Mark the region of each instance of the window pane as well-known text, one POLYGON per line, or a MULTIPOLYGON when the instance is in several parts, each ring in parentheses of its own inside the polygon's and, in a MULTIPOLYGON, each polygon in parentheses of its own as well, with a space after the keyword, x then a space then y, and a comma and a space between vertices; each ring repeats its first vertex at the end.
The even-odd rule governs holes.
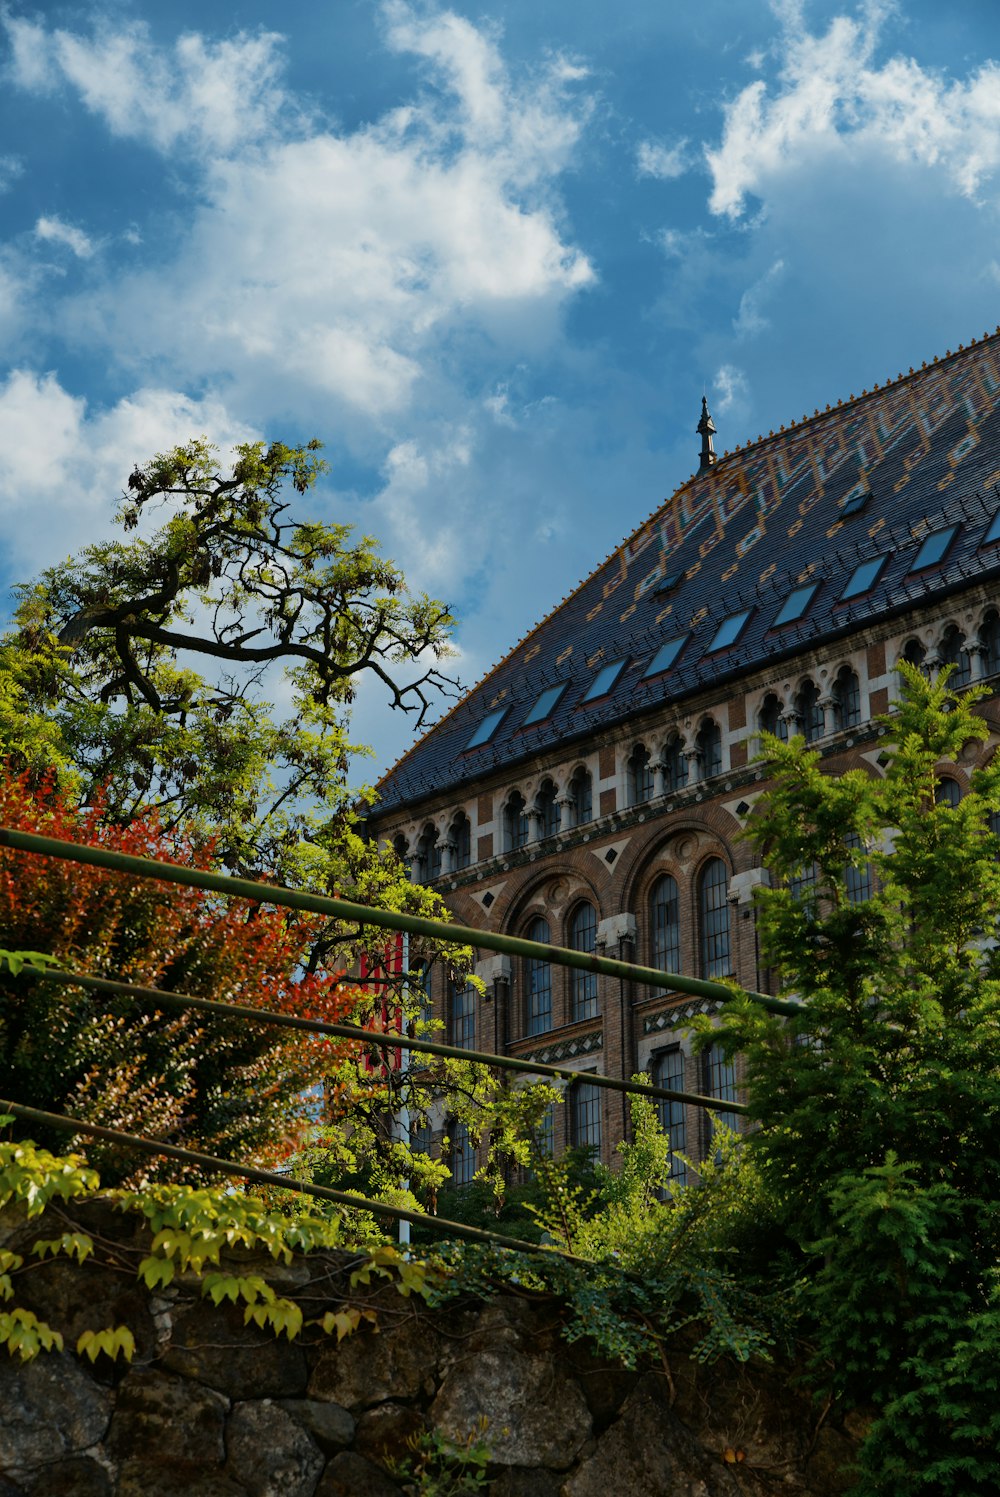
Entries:
MULTIPOLYGON (((861 903, 870 900, 872 896, 872 873, 871 864, 867 861, 860 867, 848 863, 845 869, 845 883, 848 900, 852 903, 861 903)), ((846 847, 853 849, 861 849, 861 838, 855 833, 850 833, 844 838, 846 847)))
POLYGON ((734 643, 750 616, 750 609, 730 615, 722 622, 708 647, 708 653, 728 646, 734 643))
POLYGON ((959 805, 961 798, 961 789, 957 782, 950 778, 940 778, 935 790, 935 804, 944 805, 954 808, 959 805))
POLYGON ((679 897, 677 882, 671 875, 664 875, 654 885, 651 897, 651 920, 652 938, 651 965, 665 972, 679 972, 681 959, 680 942, 679 897))
POLYGON ((451 1045, 462 1048, 475 1049, 475 990, 471 985, 452 983, 449 1009, 448 1040, 451 1045))
POLYGON ((857 567, 840 595, 840 601, 865 593, 873 587, 887 559, 886 554, 861 564, 857 567))
POLYGON ((1000 540, 1000 511, 994 517, 989 527, 980 544, 983 545, 1000 540))
MULTIPOLYGON (((687 1148, 686 1121, 686 1105, 679 1101, 661 1099, 658 1105, 661 1127, 668 1136, 671 1152, 671 1163, 670 1178, 678 1184, 686 1184, 686 1166, 676 1151, 685 1152, 687 1148)), ((666 1052, 660 1057, 655 1073, 657 1085, 663 1088, 681 1091, 685 1090, 685 1061, 681 1051, 677 1049, 666 1052)))
POLYGON ((727 899, 728 887, 728 871, 722 859, 709 860, 702 873, 700 881, 700 934, 702 975, 708 978, 727 976, 731 974, 729 908, 727 899))
MULTIPOLYGON (((598 990, 596 973, 571 969, 572 1007, 572 1017, 574 1021, 595 1017, 598 1012, 598 990)), ((594 954, 596 950, 597 920, 596 910, 590 904, 582 904, 577 909, 571 922, 570 943, 573 950, 594 954)))
MULTIPOLYGON (((550 964, 543 958, 526 958, 524 965, 526 1004, 525 1020, 527 1035, 534 1035, 545 1032, 552 1027, 552 989, 550 964)), ((551 941, 548 923, 540 918, 530 924, 527 934, 527 939, 547 944, 551 941)))
POLYGON ((643 673, 644 677, 650 677, 668 669, 674 664, 689 636, 686 634, 666 641, 660 646, 643 673))
POLYGON ((582 698, 583 701, 593 700, 609 692, 623 669, 626 662, 622 659, 604 666, 599 672, 582 698))
POLYGON ((601 1140, 600 1091, 593 1083, 580 1081, 572 1083, 571 1123, 572 1131, 572 1141, 575 1146, 588 1148, 596 1155, 600 1154, 601 1140))
POLYGON ((541 693, 523 720, 523 725, 528 725, 546 718, 550 715, 566 688, 566 683, 550 688, 541 693))
MULTIPOLYGON (((721 1046, 716 1042, 705 1053, 705 1079, 706 1095, 724 1101, 738 1101, 734 1061, 726 1060, 721 1046)), ((727 1111, 713 1112, 710 1115, 713 1121, 717 1119, 735 1132, 738 1128, 738 1114, 727 1111)))
POLYGON ((959 526, 955 525, 946 529, 930 533, 925 538, 910 568, 912 572, 934 565, 942 559, 957 531, 959 526))
POLYGON ((582 770, 575 774, 571 783, 571 792, 573 800, 573 810, 576 826, 583 825, 593 819, 592 777, 588 771, 582 770))
POLYGON ((505 714, 507 709, 503 708, 490 714, 482 721, 466 744, 466 748, 472 748, 486 743, 491 737, 499 725, 505 714))
POLYGON ((472 1182, 475 1172, 475 1155, 467 1125, 463 1122, 455 1122, 450 1131, 451 1149, 448 1163, 452 1173, 452 1182, 457 1186, 464 1186, 472 1182))
POLYGON ((819 583, 814 583, 795 589, 786 599, 779 613, 775 618, 771 627, 775 628, 798 619, 805 613, 818 589, 819 583))

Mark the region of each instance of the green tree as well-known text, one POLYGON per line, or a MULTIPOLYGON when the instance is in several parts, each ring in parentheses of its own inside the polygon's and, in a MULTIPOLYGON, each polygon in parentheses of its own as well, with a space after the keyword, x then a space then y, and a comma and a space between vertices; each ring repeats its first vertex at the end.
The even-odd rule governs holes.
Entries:
POLYGON ((15 590, 19 600, 14 627, 0 646, 0 747, 32 765, 42 758, 72 772, 84 803, 103 786, 107 818, 123 825, 155 809, 165 832, 181 828, 215 838, 217 861, 243 877, 266 873, 286 882, 384 892, 401 871, 367 854, 356 827, 356 795, 347 784, 350 708, 361 677, 377 679, 393 705, 421 723, 437 694, 451 684, 439 669, 453 621, 443 603, 408 593, 402 575, 368 537, 353 538, 349 526, 291 518, 287 488, 304 495, 324 470, 316 441, 303 448, 255 443, 239 446, 231 472, 224 472, 207 442, 193 441, 134 470, 115 519, 128 531, 148 527, 150 535, 95 545, 15 590), (276 715, 267 693, 290 696, 290 710, 276 715), (41 748, 24 729, 25 721, 46 726, 41 748), (148 523, 154 515, 165 520, 155 532, 148 523))
POLYGON ((786 744, 768 736, 764 754, 773 784, 758 803, 748 831, 772 877, 758 906, 763 953, 786 991, 802 1000, 801 1015, 783 1022, 736 994, 724 1012, 723 1040, 747 1057, 749 1109, 757 1127, 746 1143, 799 1253, 817 1385, 877 1408, 878 1418, 864 1449, 860 1494, 995 1492, 995 1375, 982 1376, 988 1346, 995 1366, 1000 1357, 995 1287, 1000 1244, 1000 988, 994 942, 1000 903, 1000 866, 990 818, 1000 807, 1000 765, 974 772, 970 791, 954 806, 939 794, 939 770, 989 733, 970 691, 958 694, 903 665, 899 705, 888 719, 881 773, 859 770, 832 776, 800 737, 786 744))

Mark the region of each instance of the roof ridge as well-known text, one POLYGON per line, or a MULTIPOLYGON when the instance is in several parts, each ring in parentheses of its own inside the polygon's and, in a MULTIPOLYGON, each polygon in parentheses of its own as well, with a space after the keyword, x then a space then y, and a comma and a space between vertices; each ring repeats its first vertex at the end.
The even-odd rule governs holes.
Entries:
POLYGON ((930 372, 969 354, 973 350, 1000 338, 999 323, 993 332, 985 332, 982 336, 921 364, 884 382, 830 405, 822 411, 817 407, 811 417, 805 412, 801 420, 791 422, 732 449, 727 449, 707 472, 695 472, 683 481, 598 563, 524 633, 458 698, 444 715, 428 726, 376 781, 376 790, 402 767, 431 734, 437 731, 525 645, 618 554, 656 518, 670 508, 675 508, 691 486, 708 477, 718 475, 724 463, 738 457, 743 461, 749 453, 756 452, 807 427, 835 417, 842 418, 846 412, 913 381, 919 381, 930 372))

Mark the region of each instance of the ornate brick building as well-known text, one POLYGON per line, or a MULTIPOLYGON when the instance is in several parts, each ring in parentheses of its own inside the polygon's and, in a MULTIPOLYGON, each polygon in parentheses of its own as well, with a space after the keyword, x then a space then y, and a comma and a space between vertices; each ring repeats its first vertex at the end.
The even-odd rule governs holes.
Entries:
MULTIPOLYGON (((714 426, 703 402, 700 469, 490 671, 383 779, 373 827, 411 861, 414 877, 439 886, 460 922, 706 976, 732 975, 747 986, 769 990, 759 957, 751 895, 767 876, 739 833, 763 781, 753 761, 758 729, 806 735, 834 775, 856 765, 879 774, 879 716, 892 704, 897 659, 956 665, 958 682, 1000 678, 1000 328, 996 334, 717 458, 714 426)), ((488 996, 448 986, 445 973, 431 974, 431 997, 454 1042, 625 1076, 645 1068, 662 1084, 732 1097, 735 1077, 716 1051, 695 1060, 682 1030, 693 1001, 532 962, 489 956, 479 965, 488 996)), ((580 1081, 555 1124, 556 1148, 569 1138, 610 1152, 625 1130, 625 1100, 580 1081)), ((697 1156, 707 1146, 707 1115, 672 1103, 665 1116, 674 1144, 697 1156)), ((970 769, 1000 743, 1000 700, 983 707, 992 730, 989 743, 951 776, 946 793, 960 797, 970 769)), ((853 895, 866 898, 865 880, 856 878, 853 895)))

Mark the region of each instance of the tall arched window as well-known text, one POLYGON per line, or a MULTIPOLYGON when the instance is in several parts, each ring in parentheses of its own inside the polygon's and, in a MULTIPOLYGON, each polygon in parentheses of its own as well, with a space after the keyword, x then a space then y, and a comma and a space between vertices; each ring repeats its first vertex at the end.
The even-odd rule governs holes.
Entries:
POLYGON ((802 684, 796 697, 796 714, 801 731, 808 743, 822 736, 824 731, 824 713, 819 701, 819 689, 813 681, 807 680, 802 684))
POLYGON ((401 862, 406 863, 409 859, 409 845, 406 837, 402 834, 397 834, 392 843, 394 853, 401 862))
POLYGON ((536 808, 539 814, 540 822, 540 833, 543 838, 554 837, 560 829, 560 809, 556 796, 556 788, 552 780, 545 780, 540 788, 536 801, 536 808))
POLYGON ((460 870, 469 866, 471 862, 471 826, 468 816, 460 812, 453 821, 450 828, 450 838, 454 847, 455 870, 460 870))
POLYGON ((504 807, 503 814, 504 846, 505 851, 515 851, 525 846, 529 837, 529 821, 524 796, 515 790, 509 797, 504 807))
POLYGON ((440 877, 442 869, 442 851, 437 827, 429 823, 423 830, 418 841, 417 850, 421 882, 428 882, 440 877))
POLYGON ((447 1163, 452 1173, 452 1183, 456 1186, 465 1186, 472 1182, 475 1172, 475 1153, 467 1123, 455 1120, 450 1126, 450 1149, 447 1163))
POLYGON ((938 652, 942 665, 950 664, 954 666, 949 678, 948 685, 952 688, 963 687, 971 682, 971 662, 969 654, 965 649, 965 636, 956 624, 950 624, 944 632, 938 648, 938 652))
MULTIPOLYGON (((704 1053, 705 1079, 704 1083, 706 1094, 721 1101, 737 1101, 738 1097, 734 1062, 726 1059, 722 1046, 716 1041, 704 1053)), ((716 1120, 734 1131, 739 1130, 738 1113, 712 1110, 709 1114, 714 1126, 716 1120)))
POLYGON ((962 795, 961 788, 955 780, 949 777, 940 777, 935 790, 935 804, 944 805, 955 808, 959 805, 962 795))
POLYGON ((571 779, 569 788, 572 805, 573 825, 578 826, 583 825, 593 820, 593 787, 591 774, 584 766, 580 766, 574 773, 571 779))
POLYGON ((428 961, 421 959, 413 963, 411 970, 411 984, 413 995, 419 998, 420 1008, 419 1018, 425 1025, 433 1019, 433 1004, 431 990, 431 967, 428 961))
POLYGON ((776 693, 770 692, 765 697, 761 705, 758 716, 758 724, 760 729, 783 741, 787 741, 788 735, 788 725, 784 715, 784 705, 776 693))
POLYGON ((989 676, 1000 672, 1000 614, 994 609, 990 609, 985 616, 979 630, 979 638, 982 651, 982 669, 984 675, 989 676))
POLYGON ((837 731, 857 727, 861 721, 861 695, 858 675, 846 664, 838 672, 832 687, 834 706, 835 726, 837 731))
MULTIPOLYGON (((852 862, 845 866, 845 884, 847 896, 850 903, 862 903, 871 900, 873 889, 871 864, 867 860, 859 866, 852 862)), ((845 836, 844 842, 847 848, 860 851, 862 847, 861 839, 857 833, 851 832, 845 836)))
POLYGON ((670 875, 663 875, 657 880, 652 889, 650 899, 651 963, 653 967, 666 972, 680 971, 681 957, 679 894, 676 880, 670 875))
MULTIPOLYGON (((525 1000, 525 1028, 528 1035, 535 1035, 548 1031, 552 1025, 552 991, 551 968, 549 962, 541 958, 529 957, 524 962, 525 1000)), ((544 919, 536 918, 531 923, 526 933, 528 940, 550 944, 550 933, 548 924, 544 919)))
POLYGON ((729 873, 726 864, 719 858, 712 858, 704 866, 699 877, 698 886, 700 925, 700 950, 702 975, 707 978, 731 976, 730 922, 728 900, 729 873))
POLYGON ((706 718, 698 732, 696 743, 700 777, 706 779, 722 772, 722 749, 721 730, 713 719, 706 718))
POLYGON ((633 749, 627 763, 628 779, 628 804, 634 806, 648 802, 653 797, 654 779, 648 748, 638 743, 633 749))
MULTIPOLYGON (((598 986, 596 973, 571 969, 572 1021, 594 1018, 598 1012, 598 986)), ((573 950, 594 954, 596 950, 597 916, 594 907, 588 903, 581 903, 576 909, 570 922, 570 945, 573 950)))
MULTIPOLYGON (((680 1156, 687 1151, 686 1106, 682 1101, 671 1099, 661 1099, 658 1104, 660 1124, 667 1136, 671 1151, 670 1178, 673 1183, 679 1185, 686 1183, 686 1165, 680 1156)), ((685 1085, 685 1057, 678 1047, 665 1052, 658 1058, 654 1071, 657 1086, 668 1090, 683 1091, 687 1089, 685 1085)))

